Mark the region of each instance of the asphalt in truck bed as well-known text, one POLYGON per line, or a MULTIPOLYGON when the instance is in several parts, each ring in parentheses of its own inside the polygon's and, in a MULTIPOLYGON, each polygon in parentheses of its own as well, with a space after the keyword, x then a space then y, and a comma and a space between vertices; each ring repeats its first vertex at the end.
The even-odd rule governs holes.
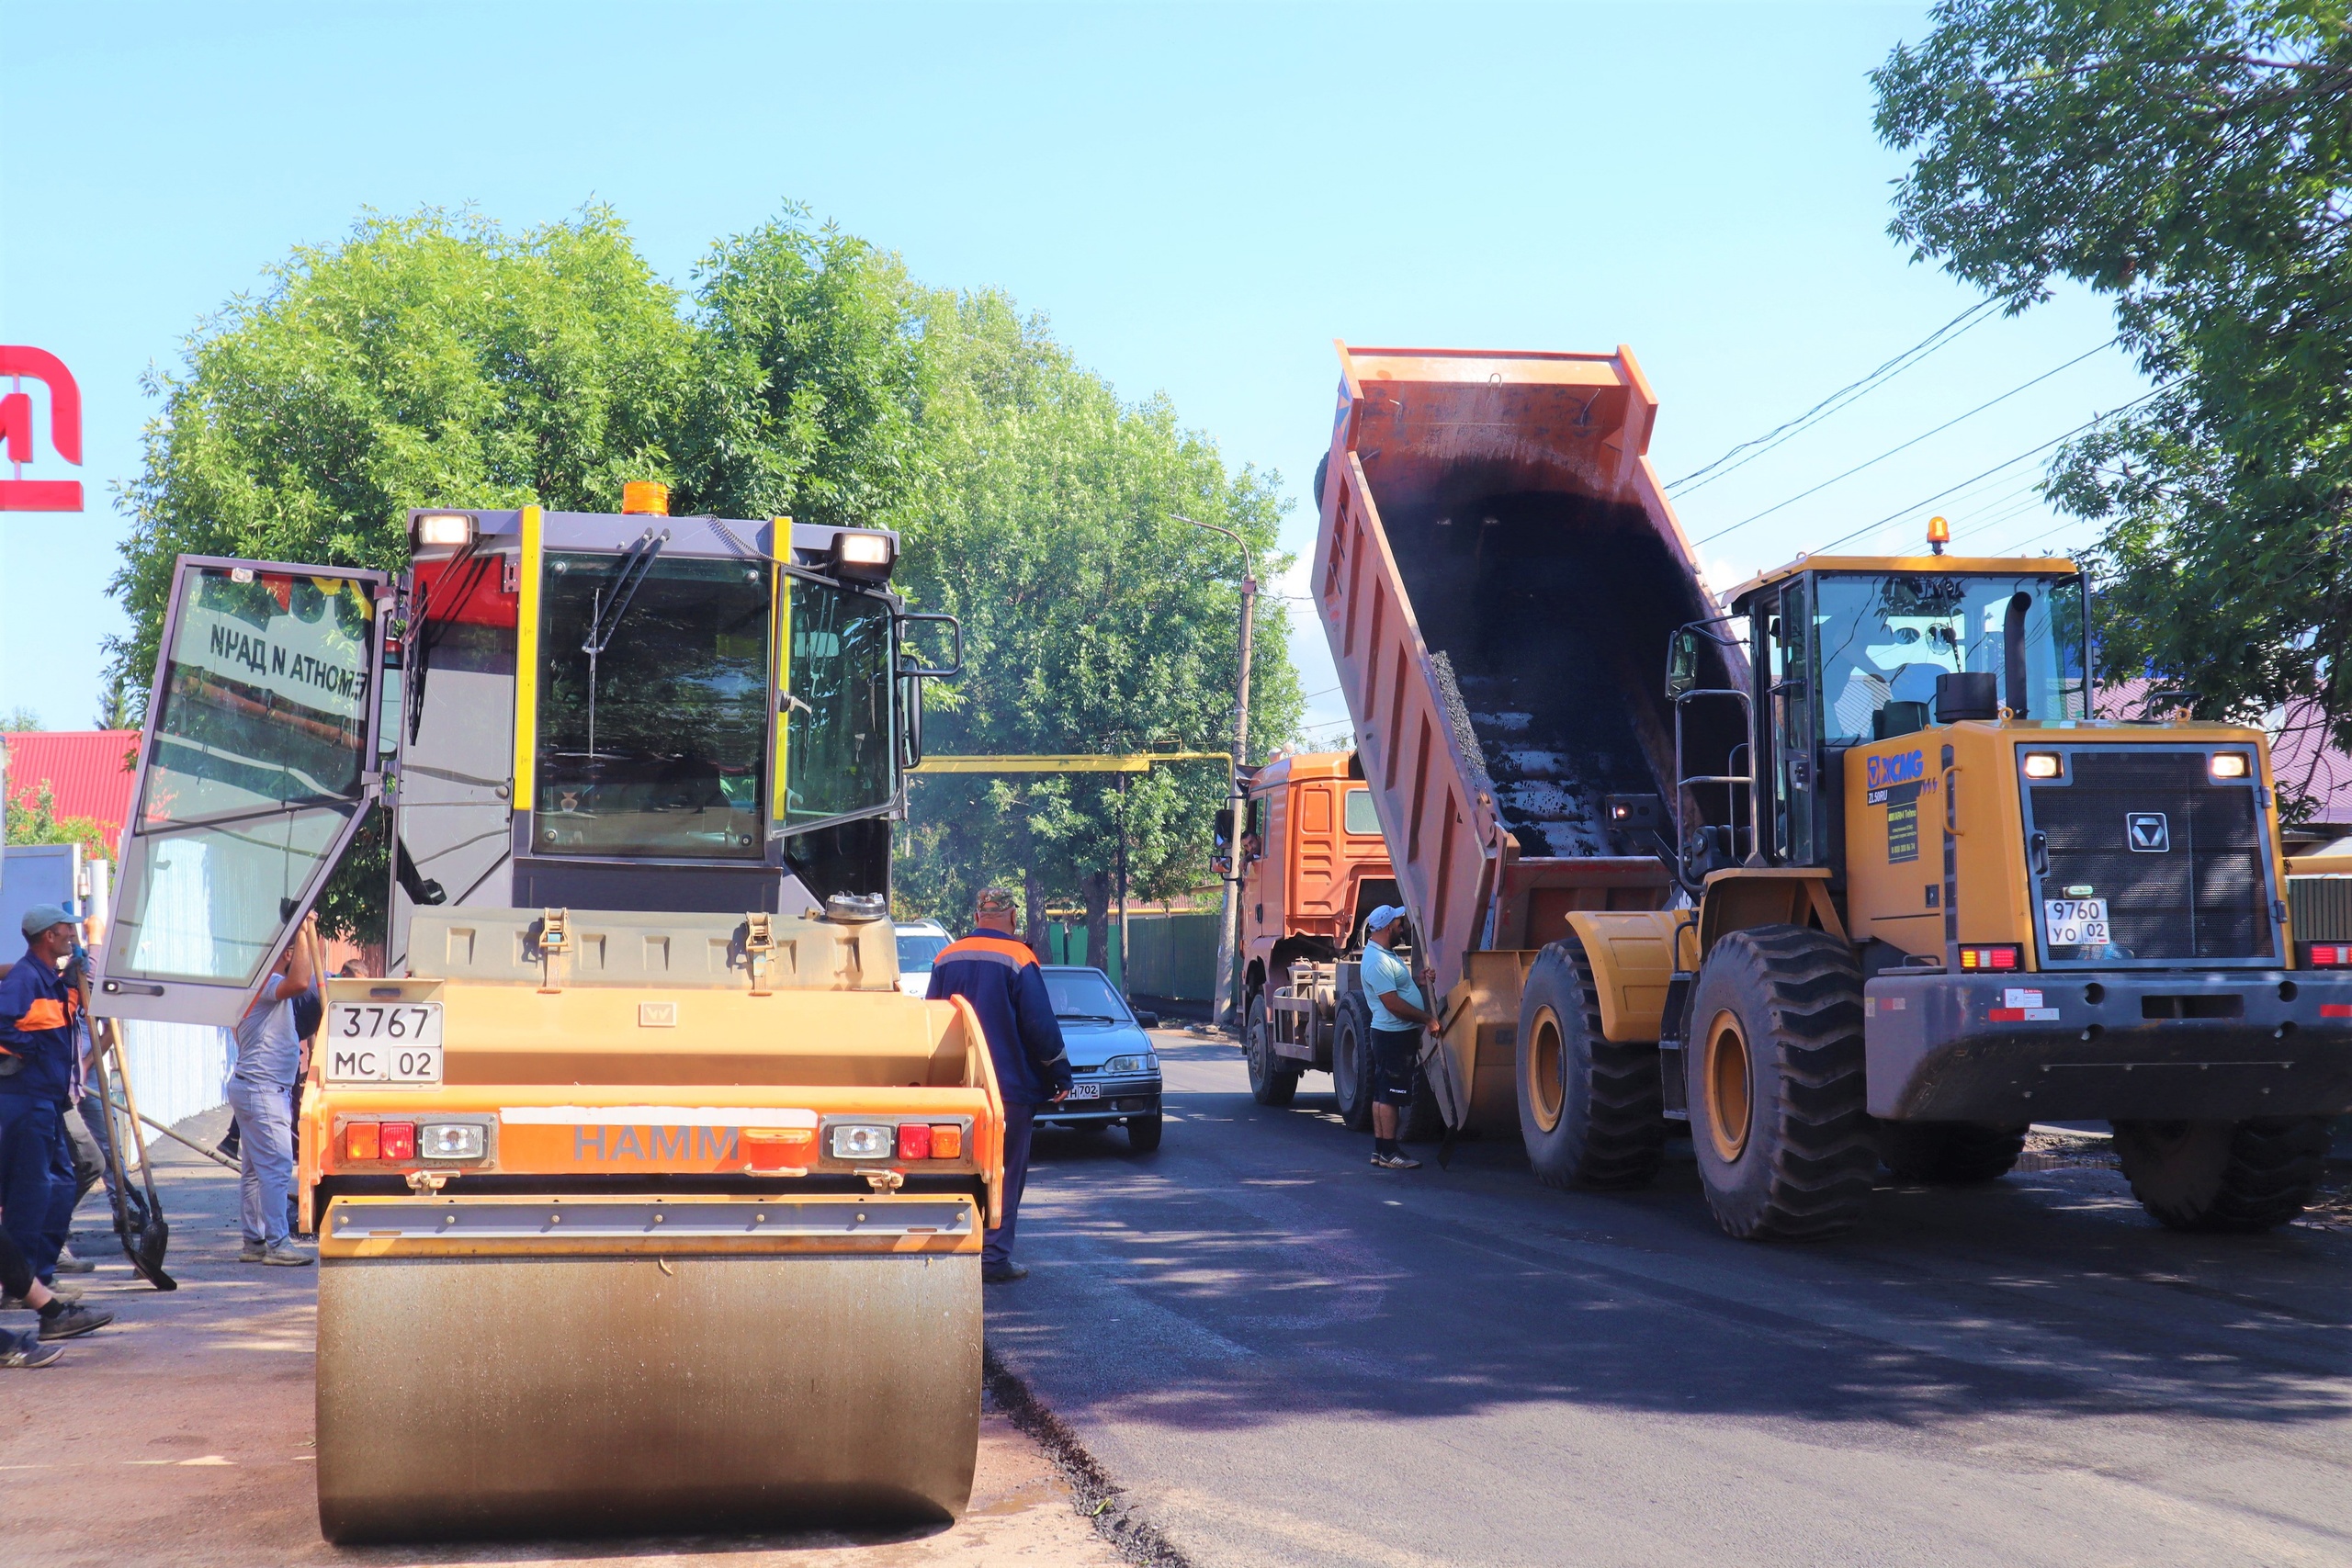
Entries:
POLYGON ((1028 1280, 989 1290, 989 1341, 1122 1487, 1121 1505, 1197 1564, 2118 1563, 2345 1564, 2352 1560, 2352 1247, 2342 1208, 2262 1237, 2177 1236, 2146 1219, 2109 1162, 2058 1152, 1986 1188, 1880 1188, 1859 1231, 1826 1245, 1739 1244, 1714 1228, 1683 1142, 1654 1189, 1616 1195, 1553 1192, 1533 1182, 1515 1138, 1462 1144, 1450 1169, 1384 1174, 1330 1113, 1327 1077, 1309 1073, 1293 1109, 1257 1107, 1230 1043, 1161 1034, 1172 1121, 1158 1155, 1129 1156, 1120 1134, 1043 1134, 1021 1232, 1028 1280))

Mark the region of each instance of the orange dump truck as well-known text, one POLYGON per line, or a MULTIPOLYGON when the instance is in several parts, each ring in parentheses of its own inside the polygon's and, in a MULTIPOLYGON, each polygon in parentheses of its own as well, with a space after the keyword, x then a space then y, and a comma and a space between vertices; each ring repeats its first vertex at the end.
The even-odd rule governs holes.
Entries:
POLYGON ((1441 1020, 1423 1061, 1446 1123, 1519 1129, 1538 1176, 1556 1185, 1630 1186, 1653 1176, 1670 1122, 1688 1122, 1706 1200, 1724 1230, 1747 1237, 1827 1235, 1856 1220, 1882 1162, 1911 1179, 1982 1181, 2009 1169, 2034 1119, 2109 1119, 2123 1168, 2148 1211, 2177 1228, 2254 1231, 2299 1213, 2321 1174, 2328 1116, 2352 1107, 2352 946, 2293 940, 2265 737, 2214 725, 2115 723, 2091 715, 2086 585, 2071 560, 1946 556, 1946 529, 1920 557, 1807 557, 1713 598, 1645 454, 1657 406, 1629 350, 1602 355, 1341 348, 1338 417, 1317 487, 1321 513, 1312 580, 1396 880, 1437 983, 1441 1020))
POLYGON ((667 515, 641 493, 623 515, 453 509, 412 513, 406 571, 182 558, 148 716, 118 913, 95 987, 102 1012, 222 1024, 236 1019, 372 806, 389 828, 391 963, 385 976, 334 978, 301 1098, 301 1216, 319 1246, 317 1506, 329 1540, 757 1528, 807 1518, 942 1519, 966 1505, 976 1459, 980 1374, 979 1245, 999 1201, 1004 1108, 971 1010, 900 995, 888 906, 891 827, 919 745, 921 682, 907 615, 888 586, 897 540, 882 532, 667 515))

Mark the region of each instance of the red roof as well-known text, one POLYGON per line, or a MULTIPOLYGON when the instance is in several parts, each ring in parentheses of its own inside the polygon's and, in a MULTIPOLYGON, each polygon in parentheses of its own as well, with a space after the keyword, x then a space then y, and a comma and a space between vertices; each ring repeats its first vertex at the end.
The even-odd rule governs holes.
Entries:
POLYGON ((87 817, 102 824, 108 845, 117 843, 130 807, 140 730, 68 731, 20 731, 0 736, 7 750, 6 785, 10 798, 23 805, 37 795, 40 784, 47 782, 53 795, 57 818, 87 817))

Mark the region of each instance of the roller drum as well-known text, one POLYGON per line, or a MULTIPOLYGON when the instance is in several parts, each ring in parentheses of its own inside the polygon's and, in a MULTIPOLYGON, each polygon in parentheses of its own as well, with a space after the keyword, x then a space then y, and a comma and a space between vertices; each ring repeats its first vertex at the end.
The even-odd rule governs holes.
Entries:
POLYGON ((941 1521, 968 1502, 977 1449, 983 1335, 977 1252, 834 1255, 799 1253, 687 1257, 322 1258, 317 1374, 318 1492, 322 1530, 330 1541, 750 1529, 820 1521, 941 1521))

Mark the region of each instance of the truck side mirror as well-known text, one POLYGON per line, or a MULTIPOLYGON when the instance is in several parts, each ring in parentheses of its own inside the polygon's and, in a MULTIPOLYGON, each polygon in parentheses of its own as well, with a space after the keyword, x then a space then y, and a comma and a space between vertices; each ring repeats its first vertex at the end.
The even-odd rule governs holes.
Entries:
POLYGON ((1233 835, 1233 811, 1228 807, 1219 809, 1216 812, 1214 831, 1216 840, 1221 843, 1230 841, 1233 835))
POLYGON ((1693 628, 1684 627, 1677 631, 1670 640, 1666 685, 1666 694, 1669 700, 1678 700, 1698 686, 1699 638, 1693 628))

